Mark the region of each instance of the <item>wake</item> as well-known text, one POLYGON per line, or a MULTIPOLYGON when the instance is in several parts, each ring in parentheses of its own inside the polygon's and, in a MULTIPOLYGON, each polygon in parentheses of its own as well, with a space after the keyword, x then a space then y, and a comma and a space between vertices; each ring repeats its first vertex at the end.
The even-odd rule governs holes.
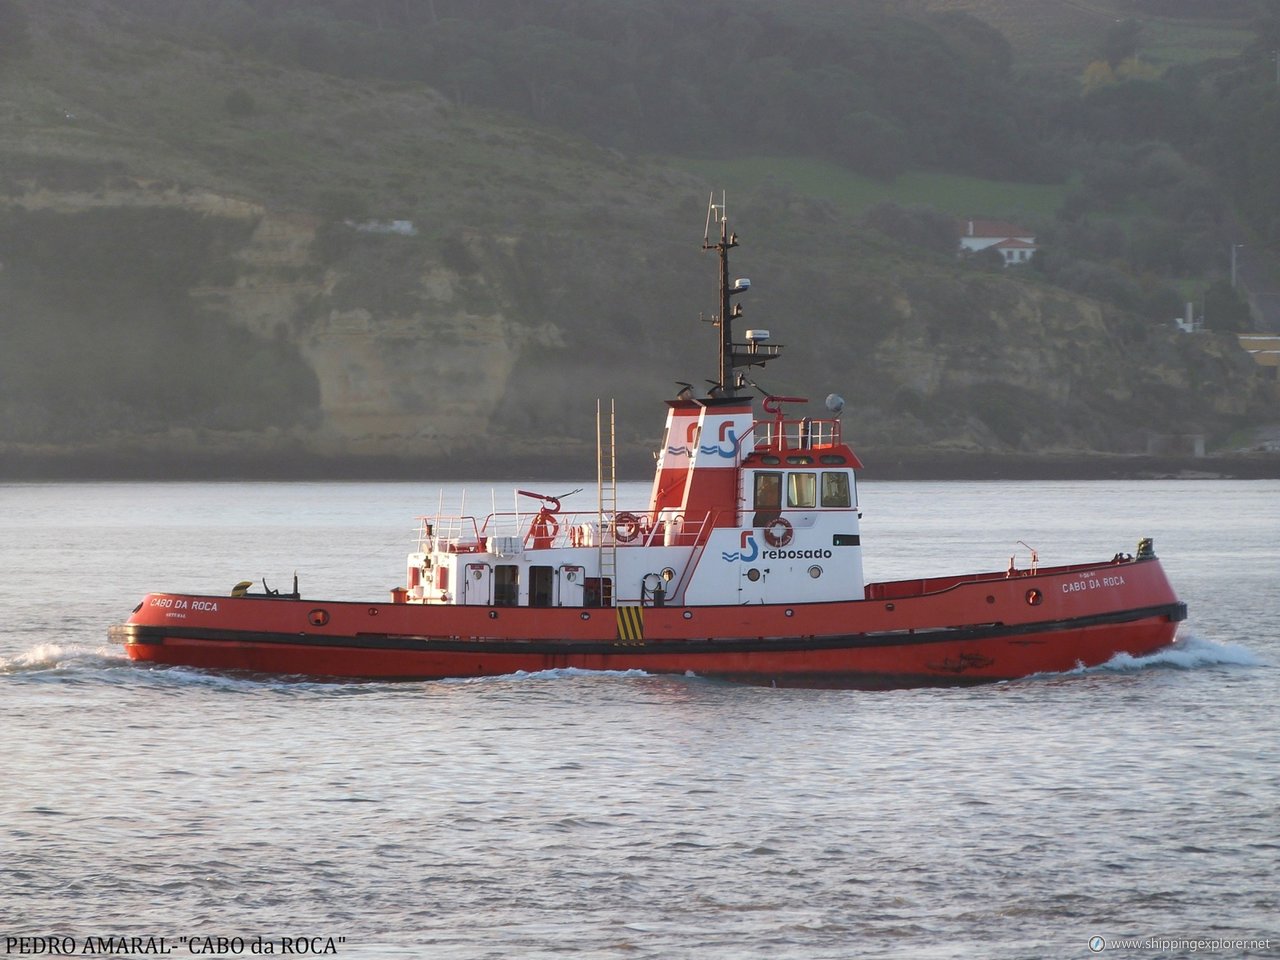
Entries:
POLYGON ((1134 672, 1154 668, 1170 668, 1182 670, 1191 670, 1217 666, 1258 667, 1267 665, 1266 661, 1246 647, 1232 643, 1211 641, 1194 635, 1177 638, 1173 645, 1145 656, 1135 657, 1126 653, 1118 653, 1105 663, 1094 667, 1080 666, 1061 675, 1074 675, 1134 672))
POLYGON ((508 674, 463 678, 445 678, 435 682, 446 684, 472 684, 553 681, 575 678, 599 678, 603 677, 620 678, 647 678, 654 675, 640 669, 614 670, 593 670, 574 667, 566 667, 534 671, 518 671, 508 674))
POLYGON ((129 661, 120 648, 106 645, 96 647, 78 644, 41 643, 11 657, 0 656, 0 675, 10 675, 57 671, 97 670, 128 665, 129 661))

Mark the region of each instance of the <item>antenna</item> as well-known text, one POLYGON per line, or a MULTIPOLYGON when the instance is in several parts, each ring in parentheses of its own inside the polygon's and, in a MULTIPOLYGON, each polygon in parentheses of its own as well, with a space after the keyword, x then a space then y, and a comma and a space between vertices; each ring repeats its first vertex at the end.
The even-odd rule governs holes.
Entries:
POLYGON ((711 247, 711 225, 713 221, 718 225, 726 220, 726 203, 724 190, 722 193, 721 202, 717 205, 714 200, 714 190, 709 195, 707 215, 704 230, 704 249, 711 247))
POLYGON ((737 237, 729 233, 724 190, 719 205, 714 203, 714 192, 710 195, 703 249, 717 251, 719 263, 719 311, 716 321, 720 336, 718 375, 717 385, 723 390, 723 396, 736 397, 737 384, 734 369, 732 330, 732 320, 741 313, 731 307, 731 297, 744 291, 747 287, 731 286, 729 280, 728 250, 738 245, 737 237), (712 241, 710 229, 713 219, 720 227, 718 240, 712 241))
POLYGON ((719 331, 719 360, 716 381, 707 381, 713 384, 712 396, 734 397, 748 384, 745 376, 737 372, 739 368, 762 365, 779 354, 781 347, 769 342, 769 331, 762 329, 748 330, 745 343, 734 343, 732 329, 733 321, 743 317, 742 304, 733 302, 733 298, 749 291, 752 283, 748 278, 729 279, 729 251, 740 244, 737 235, 729 229, 725 194, 723 190, 719 204, 715 200, 714 191, 710 194, 704 235, 703 250, 717 253, 719 280, 719 311, 710 321, 719 331), (718 238, 712 235, 712 223, 719 226, 718 238))

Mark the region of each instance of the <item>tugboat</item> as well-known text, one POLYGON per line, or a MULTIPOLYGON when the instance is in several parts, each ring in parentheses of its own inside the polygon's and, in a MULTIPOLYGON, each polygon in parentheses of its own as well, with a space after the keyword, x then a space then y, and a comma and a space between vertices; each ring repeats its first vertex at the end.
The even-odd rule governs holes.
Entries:
POLYGON ((738 245, 722 204, 712 201, 702 248, 717 255, 719 271, 718 376, 707 396, 697 398, 687 384, 667 405, 666 426, 648 504, 618 510, 612 412, 597 408, 598 474, 595 510, 566 513, 559 497, 518 490, 539 504, 528 511, 467 517, 441 511, 422 519, 417 549, 407 557, 406 581, 384 602, 328 601, 274 593, 253 594, 243 582, 229 596, 150 593, 110 635, 135 662, 352 680, 418 680, 488 676, 566 668, 681 674, 784 687, 890 688, 994 682, 1102 664, 1121 652, 1139 657, 1171 644, 1185 613, 1146 537, 1135 552, 1088 563, 1041 568, 1032 552, 1029 564, 995 571, 873 583, 864 582, 857 475, 863 465, 841 433, 841 398, 827 397, 828 418, 789 416, 786 408, 805 399, 766 395, 757 420, 745 371, 776 359, 782 351, 765 329, 746 330, 741 343, 731 333, 750 280, 730 281, 729 252, 738 245))

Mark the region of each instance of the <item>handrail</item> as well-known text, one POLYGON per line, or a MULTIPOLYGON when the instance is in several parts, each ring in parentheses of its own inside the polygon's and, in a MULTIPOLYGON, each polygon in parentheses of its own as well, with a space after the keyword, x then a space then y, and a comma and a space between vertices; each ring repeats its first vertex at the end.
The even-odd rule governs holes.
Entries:
MULTIPOLYGON (((585 510, 547 516, 539 511, 528 513, 515 511, 490 513, 481 520, 469 515, 438 515, 420 517, 419 546, 452 552, 475 552, 483 548, 489 538, 518 540, 528 547, 536 537, 538 547, 594 546, 615 543, 619 548, 660 545, 664 543, 666 518, 660 516, 655 522, 646 508, 633 510, 619 510, 605 517, 603 529, 598 524, 598 512, 585 510)), ((706 540, 720 513, 709 513, 703 517, 691 521, 681 515, 677 544, 686 545, 706 540)))
POLYGON ((786 419, 779 417, 773 420, 758 420, 753 423, 753 436, 756 451, 767 449, 781 450, 823 449, 839 445, 841 441, 841 425, 839 420, 826 418, 810 418, 786 419))
POLYGON ((716 529, 715 520, 719 517, 720 512, 713 513, 709 512, 704 519, 703 523, 692 545, 692 549, 689 559, 684 565, 679 579, 673 586, 671 593, 672 602, 684 603, 684 596, 704 555, 712 533, 716 529))

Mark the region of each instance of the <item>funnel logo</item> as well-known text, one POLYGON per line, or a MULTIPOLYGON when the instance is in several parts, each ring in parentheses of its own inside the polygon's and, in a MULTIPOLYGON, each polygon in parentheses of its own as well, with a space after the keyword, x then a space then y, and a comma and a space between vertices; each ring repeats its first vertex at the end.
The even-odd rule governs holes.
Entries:
POLYGON ((699 452, 705 456, 715 456, 732 460, 736 458, 742 439, 737 436, 732 424, 726 421, 720 424, 719 435, 721 444, 712 444, 698 445, 699 452))
POLYGON ((744 531, 741 535, 741 546, 739 552, 722 552, 722 559, 727 562, 750 562, 755 560, 760 553, 752 531, 744 531))

